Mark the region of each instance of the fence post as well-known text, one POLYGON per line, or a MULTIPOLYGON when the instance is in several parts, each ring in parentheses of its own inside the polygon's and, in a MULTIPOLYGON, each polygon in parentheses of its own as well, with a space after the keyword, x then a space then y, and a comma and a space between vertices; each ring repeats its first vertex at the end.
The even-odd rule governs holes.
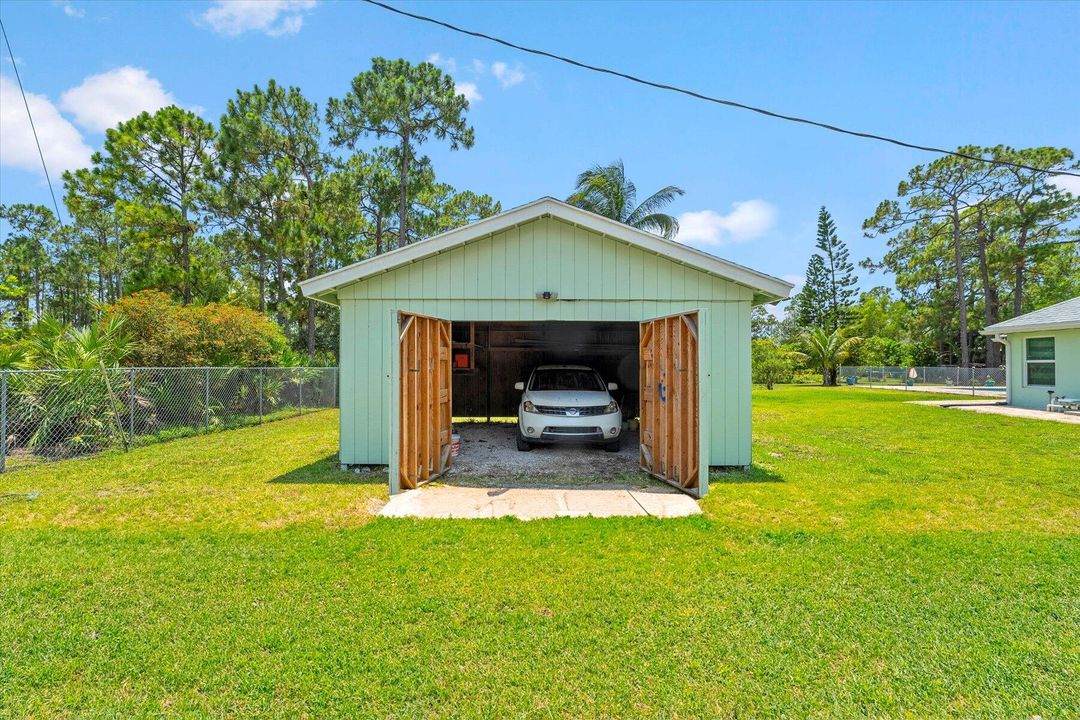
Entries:
POLYGON ((263 421, 263 389, 264 369, 259 367, 258 386, 258 412, 260 425, 263 421))
POLYGON ((0 370, 0 473, 4 472, 6 468, 6 461, 8 445, 7 420, 7 383, 8 370, 0 370))
POLYGON ((204 372, 204 428, 205 432, 209 432, 210 416, 209 400, 210 384, 210 369, 206 368, 204 372))
POLYGON ((303 405, 303 374, 301 370, 297 367, 297 374, 299 390, 299 415, 302 415, 304 406, 303 405))
POLYGON ((128 427, 130 440, 133 444, 134 437, 135 387, 135 371, 133 367, 129 371, 129 420, 128 427))

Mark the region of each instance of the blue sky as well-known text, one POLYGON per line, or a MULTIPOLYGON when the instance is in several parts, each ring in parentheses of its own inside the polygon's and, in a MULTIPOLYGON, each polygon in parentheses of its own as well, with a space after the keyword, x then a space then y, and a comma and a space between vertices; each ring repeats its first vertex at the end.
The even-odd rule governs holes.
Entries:
MULTIPOLYGON (((477 135, 473 150, 452 152, 434 142, 425 147, 441 180, 492 195, 509 208, 543 195, 566 197, 578 172, 590 165, 622 157, 642 196, 670 182, 687 190, 671 210, 683 218, 683 241, 734 261, 790 280, 801 277, 812 249, 817 208, 826 204, 856 259, 882 255, 883 241, 863 238, 860 225, 912 166, 932 158, 923 153, 798 126, 626 83, 408 20, 362 3, 279 0, 275 2, 3 2, 0 7, 55 181, 63 168, 80 165, 102 141, 102 130, 128 114, 174 101, 215 121, 233 92, 270 79, 297 85, 317 103, 345 92, 350 79, 376 56, 437 60, 473 100, 469 116, 477 135)), ((415 3, 401 6, 528 45, 727 98, 925 144, 954 147, 964 143, 1067 146, 1080 151, 1080 63, 1075 42, 1079 3, 856 4, 766 3, 415 3)), ((49 201, 6 51, 0 66, 0 203, 49 201)))

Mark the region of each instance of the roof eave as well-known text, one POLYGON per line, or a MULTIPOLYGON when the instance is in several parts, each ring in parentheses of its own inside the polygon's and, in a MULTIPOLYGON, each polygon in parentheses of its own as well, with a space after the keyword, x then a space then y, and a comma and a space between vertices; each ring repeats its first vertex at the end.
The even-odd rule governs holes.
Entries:
POLYGON ((1004 335, 1010 333, 1021 333, 1038 332, 1060 330, 1071 330, 1080 329, 1080 322, 1074 321, 1062 321, 1058 322, 1037 324, 1008 326, 996 325, 989 326, 979 333, 985 336, 996 335, 1004 335))

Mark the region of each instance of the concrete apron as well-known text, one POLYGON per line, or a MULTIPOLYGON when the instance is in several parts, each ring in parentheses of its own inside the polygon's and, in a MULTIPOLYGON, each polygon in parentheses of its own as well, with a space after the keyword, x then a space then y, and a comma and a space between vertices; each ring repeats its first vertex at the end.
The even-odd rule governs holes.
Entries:
POLYGON ((470 487, 446 485, 434 485, 406 491, 392 497, 380 512, 380 516, 449 519, 482 519, 512 516, 522 520, 562 517, 605 517, 628 516, 681 517, 702 513, 694 498, 671 488, 661 485, 637 488, 610 485, 568 486, 564 488, 540 487, 470 487))

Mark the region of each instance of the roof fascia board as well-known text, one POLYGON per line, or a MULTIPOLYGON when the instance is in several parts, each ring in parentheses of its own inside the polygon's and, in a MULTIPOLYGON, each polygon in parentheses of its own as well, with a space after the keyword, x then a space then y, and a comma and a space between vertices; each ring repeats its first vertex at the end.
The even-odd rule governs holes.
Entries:
POLYGON ((1006 326, 998 325, 989 326, 980 332, 983 335, 990 335, 1014 333, 1022 333, 1061 330, 1080 329, 1080 324, 1076 320, 1070 321, 1051 322, 1040 324, 1030 324, 1006 326))

